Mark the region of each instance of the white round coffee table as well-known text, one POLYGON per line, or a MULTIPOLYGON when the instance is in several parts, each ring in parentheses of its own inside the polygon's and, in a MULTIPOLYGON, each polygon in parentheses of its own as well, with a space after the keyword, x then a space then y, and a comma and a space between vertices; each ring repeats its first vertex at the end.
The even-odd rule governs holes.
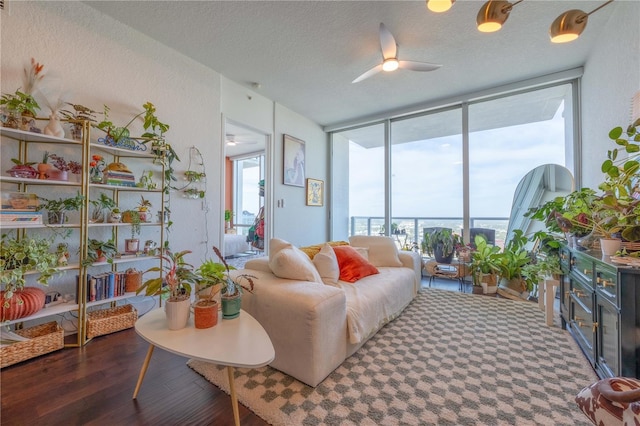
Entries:
POLYGON ((239 426, 239 415, 234 383, 234 367, 249 368, 257 368, 269 364, 275 358, 275 352, 266 330, 249 314, 242 310, 239 317, 231 320, 224 320, 220 318, 216 326, 206 329, 195 329, 192 317, 185 328, 180 330, 168 330, 164 309, 155 309, 138 319, 135 325, 136 332, 150 344, 146 357, 142 366, 133 396, 136 398, 151 358, 154 347, 158 347, 174 354, 203 361, 226 366, 228 374, 235 424, 239 426))

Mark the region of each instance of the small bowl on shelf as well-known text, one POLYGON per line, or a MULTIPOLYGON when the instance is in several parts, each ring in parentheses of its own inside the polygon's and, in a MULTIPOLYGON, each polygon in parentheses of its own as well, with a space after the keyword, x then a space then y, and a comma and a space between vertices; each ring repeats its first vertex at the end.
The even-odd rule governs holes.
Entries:
POLYGON ((6 172, 11 176, 17 178, 24 178, 33 179, 38 177, 38 173, 33 167, 27 166, 15 166, 10 169, 6 172))

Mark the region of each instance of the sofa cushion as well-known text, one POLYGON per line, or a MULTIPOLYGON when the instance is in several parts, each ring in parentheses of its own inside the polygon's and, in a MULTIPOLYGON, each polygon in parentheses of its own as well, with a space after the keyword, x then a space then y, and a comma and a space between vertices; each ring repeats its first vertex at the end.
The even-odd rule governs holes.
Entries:
POLYGON ((275 276, 282 278, 322 283, 322 280, 312 261, 307 255, 287 241, 275 238, 270 240, 269 267, 275 276))
POLYGON ((353 283, 362 278, 379 273, 378 269, 369 262, 352 247, 348 246, 337 246, 333 248, 337 258, 339 269, 339 279, 346 282, 353 283))
POLYGON ((329 246, 349 245, 349 243, 345 241, 328 241, 330 242, 308 246, 299 247, 301 248, 299 249, 309 256, 310 259, 314 259, 315 255, 321 251, 325 244, 329 244, 329 246))
POLYGON ((368 248, 369 252, 368 261, 376 267, 381 267, 385 266, 392 267, 399 267, 403 265, 399 258, 396 244, 390 237, 382 236, 369 236, 360 235, 356 236, 351 236, 349 239, 351 246, 368 248))
POLYGON ((324 284, 338 287, 338 283, 340 272, 337 258, 333 249, 329 244, 325 244, 313 258, 313 262, 324 284))

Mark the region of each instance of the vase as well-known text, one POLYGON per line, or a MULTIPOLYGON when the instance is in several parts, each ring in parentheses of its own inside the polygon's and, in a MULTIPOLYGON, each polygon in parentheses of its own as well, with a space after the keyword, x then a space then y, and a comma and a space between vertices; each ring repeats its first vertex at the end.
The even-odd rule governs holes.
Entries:
POLYGON ((620 250, 622 243, 621 239, 607 238, 601 238, 600 243, 601 251, 603 256, 611 256, 615 255, 618 250, 620 250))
POLYGON ((50 164, 46 163, 40 163, 37 165, 37 169, 39 173, 38 179, 42 180, 47 179, 47 174, 51 168, 52 167, 50 164))
POLYGON ((125 239, 125 252, 132 254, 138 253, 139 249, 139 239, 132 238, 130 239, 125 239))
POLYGON ((231 319, 236 318, 240 315, 241 303, 241 293, 231 297, 226 296, 222 296, 221 300, 222 302, 222 307, 223 319, 231 319))
POLYGON ((109 216, 109 222, 112 223, 120 223, 122 218, 122 214, 119 212, 111 212, 109 216))
POLYGON ((48 223, 51 224, 60 225, 66 223, 67 217, 66 218, 66 213, 63 211, 49 211, 48 214, 48 223))
POLYGON ((71 135, 72 139, 79 141, 82 140, 82 124, 80 123, 71 123, 70 130, 71 135))
POLYGON ((91 183, 100 184, 102 184, 104 175, 102 171, 98 169, 92 169, 90 175, 90 179, 91 183))
POLYGON ((195 328, 199 329, 203 329, 210 328, 216 325, 218 321, 218 303, 214 300, 200 300, 194 304, 194 322, 195 328))
POLYGON ((49 180, 67 181, 68 179, 68 173, 69 172, 60 170, 54 167, 51 167, 47 174, 49 180))
POLYGON ((45 135, 55 136, 56 137, 63 138, 65 134, 64 130, 57 115, 55 114, 50 114, 50 119, 48 123, 43 130, 45 135))
POLYGON ((576 242, 576 248, 582 248, 586 250, 590 250, 599 248, 599 242, 600 238, 597 234, 596 230, 594 228, 589 234, 577 237, 576 242))
POLYGON ((171 330, 178 330, 186 327, 190 313, 190 301, 187 297, 187 299, 176 301, 171 301, 167 300, 165 304, 165 310, 168 328, 171 330))
POLYGON ((45 299, 45 294, 43 290, 35 287, 25 287, 25 288, 14 291, 11 299, 5 300, 4 296, 5 292, 0 290, 0 308, 2 312, 1 317, 2 321, 13 320, 26 317, 34 314, 44 307, 45 299))
POLYGON ((91 212, 90 223, 103 223, 105 214, 103 209, 98 207, 94 207, 91 212))

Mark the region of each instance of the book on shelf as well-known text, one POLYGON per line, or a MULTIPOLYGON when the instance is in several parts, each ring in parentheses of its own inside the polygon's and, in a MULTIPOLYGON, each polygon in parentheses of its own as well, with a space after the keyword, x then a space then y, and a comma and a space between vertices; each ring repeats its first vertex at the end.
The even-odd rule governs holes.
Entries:
POLYGON ((87 302, 91 302, 104 300, 124 295, 125 293, 125 277, 126 273, 122 271, 100 273, 95 275, 87 274, 86 279, 87 293, 87 302))
POLYGON ((24 192, 3 192, 1 198, 0 211, 25 211, 36 212, 39 205, 38 195, 24 192))
POLYGON ((41 212, 30 211, 24 210, 0 210, 0 223, 7 224, 19 223, 38 224, 43 224, 43 216, 41 212))

